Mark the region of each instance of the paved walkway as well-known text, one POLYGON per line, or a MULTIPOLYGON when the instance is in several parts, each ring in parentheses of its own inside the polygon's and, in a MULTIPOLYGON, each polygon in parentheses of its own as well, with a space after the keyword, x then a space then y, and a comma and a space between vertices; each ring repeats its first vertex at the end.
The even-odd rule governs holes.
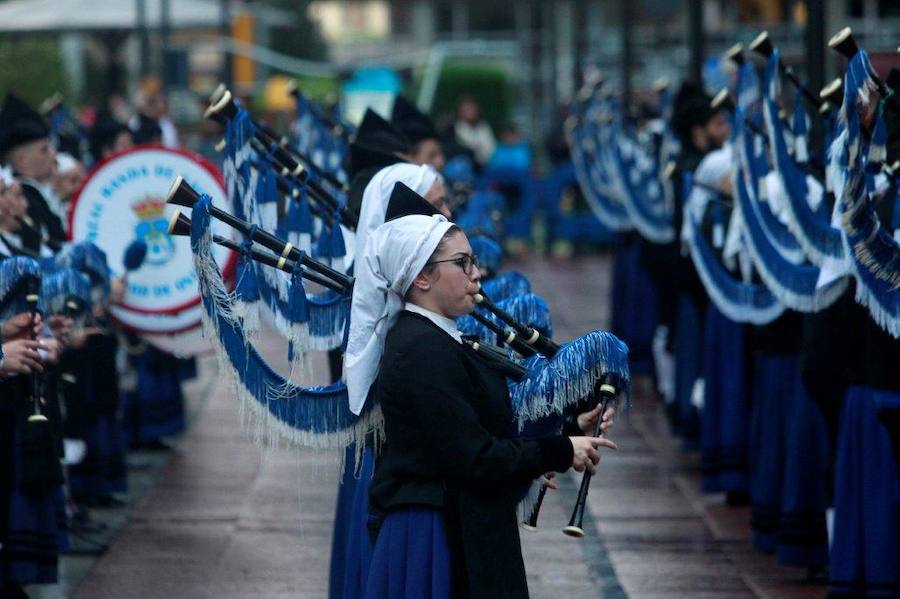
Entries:
MULTIPOLYGON (((259 448, 242 428, 239 407, 211 361, 203 362, 200 376, 209 382, 198 417, 152 488, 136 506, 127 525, 106 555, 96 563, 78 589, 79 598, 326 597, 332 520, 336 495, 337 459, 333 453, 259 448)), ((561 492, 548 494, 537 533, 523 533, 523 549, 532 597, 824 597, 823 588, 799 585, 802 571, 776 567, 773 557, 755 555, 750 547, 747 509, 725 508, 723 495, 700 496, 698 457, 681 451, 679 442, 670 435, 659 405, 645 384, 636 383, 633 410, 619 420, 613 435, 621 450, 606 454, 589 498, 586 539, 572 541, 559 530, 567 522, 579 480, 563 476, 561 492)), ((563 340, 608 323, 608 285, 611 264, 607 258, 587 258, 564 263, 536 262, 518 265, 551 307, 557 338, 563 340)), ((270 334, 258 344, 274 363, 283 358, 284 350, 270 334)), ((314 368, 320 382, 326 365, 320 357, 314 368)))

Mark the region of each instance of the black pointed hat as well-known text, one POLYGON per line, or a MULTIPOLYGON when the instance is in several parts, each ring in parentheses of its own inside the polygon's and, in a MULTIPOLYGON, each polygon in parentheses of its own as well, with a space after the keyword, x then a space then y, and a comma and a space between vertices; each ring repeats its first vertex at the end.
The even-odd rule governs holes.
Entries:
POLYGON ((388 166, 403 161, 395 154, 408 152, 410 147, 408 139, 388 122, 369 108, 365 114, 362 121, 357 129, 355 138, 350 145, 347 174, 352 181, 357 174, 366 169, 388 166))
POLYGON ((370 149, 392 154, 396 152, 404 153, 409 151, 410 143, 408 138, 388 121, 370 109, 367 109, 357 130, 353 143, 365 146, 370 149))
POLYGON ((6 97, 0 110, 0 157, 20 145, 36 140, 49 137, 50 131, 42 116, 29 106, 22 100, 10 92, 6 97))
POLYGON ((407 137, 411 143, 416 144, 425 139, 439 139, 439 135, 431 118, 416 107, 413 103, 402 96, 397 95, 392 112, 391 123, 407 137))
POLYGON ((405 216, 414 215, 420 215, 431 216, 441 213, 422 196, 406 185, 401 182, 396 182, 389 199, 385 215, 385 222, 405 216))

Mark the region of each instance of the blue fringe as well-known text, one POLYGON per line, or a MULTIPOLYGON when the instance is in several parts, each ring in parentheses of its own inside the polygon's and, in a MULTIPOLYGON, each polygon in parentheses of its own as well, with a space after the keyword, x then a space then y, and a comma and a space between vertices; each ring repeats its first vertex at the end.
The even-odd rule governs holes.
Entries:
MULTIPOLYGON (((866 188, 866 171, 861 150, 849 163, 845 189, 842 198, 842 224, 846 235, 856 281, 856 301, 867 307, 874 321, 883 329, 896 338, 900 338, 900 262, 900 246, 880 222, 866 188)), ((860 136, 860 131, 854 131, 851 135, 860 136)))
POLYGON ((313 219, 308 204, 308 200, 305 192, 301 192, 300 196, 296 199, 288 199, 286 230, 290 232, 307 234, 311 235, 313 231, 313 219))
MULTIPOLYGON (((308 312, 309 342, 312 350, 330 350, 340 347, 345 326, 349 320, 350 308, 350 298, 329 290, 319 294, 306 296, 306 305, 308 312)), ((272 317, 276 327, 285 335, 291 323, 289 301, 283 301, 277 290, 266 284, 260 284, 260 298, 272 317)), ((268 268, 255 263, 257 269, 268 268)), ((260 276, 259 281, 265 280, 260 276)))
MULTIPOLYGON (((290 285, 289 278, 252 260, 242 267, 236 296, 241 299, 255 295, 247 286, 255 285, 255 294, 261 300, 279 332, 287 338, 292 336, 306 347, 294 347, 294 342, 289 345, 289 355, 309 349, 329 350, 340 346, 349 311, 349 300, 331 291, 315 296, 304 295, 306 301, 300 302, 295 290, 303 287, 290 285), (308 339, 292 325, 308 323, 308 339)), ((226 132, 226 177, 229 182, 229 193, 235 215, 252 223, 259 222, 262 207, 280 201, 277 186, 277 175, 264 160, 256 160, 255 175, 250 174, 255 154, 249 144, 253 134, 253 126, 245 110, 239 108, 238 115, 230 122, 226 132), (239 194, 242 189, 251 192, 244 195, 239 194)), ((300 249, 299 235, 310 235, 315 228, 303 188, 300 200, 288 199, 287 214, 277 224, 277 235, 289 239, 300 249)), ((319 247, 329 259, 343 256, 346 252, 339 227, 330 230, 320 227, 319 247)))
POLYGON ((555 356, 549 360, 542 356, 535 356, 526 360, 527 374, 524 380, 510 385, 511 398, 515 414, 520 423, 537 420, 552 414, 562 414, 568 406, 575 404, 593 390, 595 384, 603 375, 612 374, 619 380, 619 390, 626 398, 630 397, 630 381, 628 365, 628 346, 612 334, 600 331, 594 331, 565 344, 555 356))
POLYGON ((0 260, 0 322, 29 309, 25 301, 25 291, 24 287, 29 279, 42 280, 42 270, 39 262, 29 257, 17 256, 0 260))
MULTIPOLYGON (((226 317, 227 307, 219 303, 223 299, 213 290, 225 288, 217 270, 207 273, 198 267, 200 290, 208 322, 213 330, 212 339, 222 364, 233 377, 243 405, 251 409, 258 425, 257 433, 259 438, 272 438, 271 433, 298 445, 314 447, 344 447, 355 441, 362 440, 366 433, 377 430, 379 418, 378 411, 367 405, 359 417, 350 412, 346 388, 341 382, 329 386, 306 388, 295 385, 272 370, 244 336, 238 324, 226 317)), ((191 238, 192 249, 199 260, 214 264, 208 233, 209 225, 208 198, 204 197, 198 202, 193 211, 191 238)))
POLYGON ((58 314, 64 312, 66 308, 66 301, 73 297, 78 298, 85 306, 90 307, 91 301, 90 282, 86 275, 76 270, 66 268, 43 276, 41 288, 41 295, 42 311, 46 314, 58 314))
POLYGON ((496 275, 492 278, 482 283, 483 290, 492 301, 498 302, 512 296, 531 292, 531 287, 529 282, 525 276, 515 271, 508 271, 496 275))
MULTIPOLYGON (((552 337, 553 331, 549 308, 543 298, 535 294, 529 293, 516 295, 497 301, 497 306, 509 314, 517 321, 537 329, 548 337, 552 337)), ((485 311, 486 316, 499 324, 500 320, 485 311)))
POLYGON ((85 273, 90 279, 92 287, 101 288, 104 300, 109 296, 110 274, 106 254, 96 245, 88 241, 82 241, 67 246, 51 259, 54 269, 71 268, 85 273))
MULTIPOLYGON (((821 218, 813 211, 807 199, 809 191, 805 174, 789 156, 787 148, 775 98, 768 94, 764 100, 764 110, 774 167, 779 176, 786 195, 788 211, 790 217, 788 226, 811 261, 820 265, 825 258, 840 259, 844 257, 844 247, 840 230, 833 228, 829 221, 821 218)), ((776 53, 767 63, 766 72, 767 82, 778 76, 777 72, 778 56, 776 53)))
POLYGON ((252 258, 247 254, 242 252, 238 264, 237 282, 235 290, 237 300, 247 303, 252 303, 258 301, 260 296, 256 269, 254 267, 252 258))

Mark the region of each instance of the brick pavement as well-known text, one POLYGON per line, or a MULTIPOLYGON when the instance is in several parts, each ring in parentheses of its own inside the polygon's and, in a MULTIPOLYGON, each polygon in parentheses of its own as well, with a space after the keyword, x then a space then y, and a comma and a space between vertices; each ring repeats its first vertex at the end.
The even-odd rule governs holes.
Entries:
MULTIPOLYGON (((137 505, 126 528, 79 587, 79 598, 175 597, 326 597, 330 538, 337 479, 337 455, 290 449, 260 449, 242 431, 238 407, 227 386, 208 361, 203 368, 212 385, 195 424, 182 440, 157 483, 137 505)), ((564 476, 561 492, 548 494, 537 533, 523 533, 523 549, 532 597, 656 597, 825 596, 821 590, 795 584, 803 573, 776 567, 773 558, 755 555, 749 547, 746 510, 724 509, 722 496, 701 497, 696 455, 684 454, 668 430, 657 401, 638 383, 633 411, 619 421, 613 436, 621 450, 605 455, 590 495, 586 539, 572 540, 559 531, 567 521, 579 480, 564 476)), ((565 339, 608 323, 609 258, 596 257, 560 263, 534 261, 517 265, 550 304, 557 339, 565 339)), ((259 345, 272 360, 282 359, 285 349, 267 335, 259 345)), ((314 370, 321 374, 326 366, 320 356, 314 370)))

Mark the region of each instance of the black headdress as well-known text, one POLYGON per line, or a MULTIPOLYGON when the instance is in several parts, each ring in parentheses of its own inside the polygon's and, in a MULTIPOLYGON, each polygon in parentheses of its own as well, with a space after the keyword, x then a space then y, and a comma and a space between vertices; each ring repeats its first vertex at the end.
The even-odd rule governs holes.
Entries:
POLYGON ((10 93, 5 98, 0 114, 0 158, 16 147, 29 142, 49 137, 50 131, 43 117, 18 97, 10 93))

